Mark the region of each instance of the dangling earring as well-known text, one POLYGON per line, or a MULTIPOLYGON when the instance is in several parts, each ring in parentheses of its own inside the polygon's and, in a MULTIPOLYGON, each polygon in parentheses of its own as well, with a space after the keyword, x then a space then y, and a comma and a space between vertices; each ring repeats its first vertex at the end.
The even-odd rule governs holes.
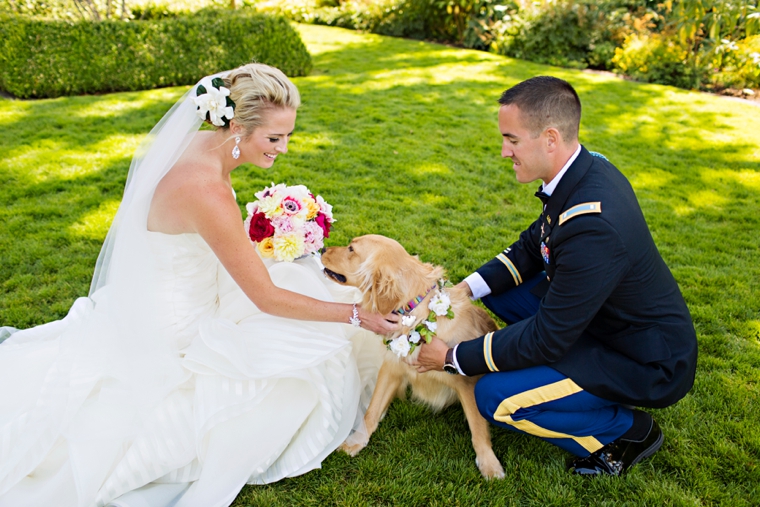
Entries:
POLYGON ((238 159, 240 155, 240 150, 238 144, 239 146, 240 140, 241 140, 239 136, 236 136, 235 141, 235 145, 232 150, 232 156, 234 159, 238 159))

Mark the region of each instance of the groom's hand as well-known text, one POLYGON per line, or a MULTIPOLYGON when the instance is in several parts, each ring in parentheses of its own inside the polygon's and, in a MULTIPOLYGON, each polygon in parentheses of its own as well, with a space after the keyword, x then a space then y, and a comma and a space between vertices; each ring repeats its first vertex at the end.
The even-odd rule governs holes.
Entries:
POLYGON ((422 343, 415 365, 418 372, 423 373, 429 371, 443 371, 443 367, 447 352, 449 348, 447 344, 438 338, 434 337, 429 343, 422 343))
POLYGON ((463 280, 455 286, 455 288, 464 290, 468 296, 468 297, 472 298, 473 295, 472 290, 469 285, 463 280))

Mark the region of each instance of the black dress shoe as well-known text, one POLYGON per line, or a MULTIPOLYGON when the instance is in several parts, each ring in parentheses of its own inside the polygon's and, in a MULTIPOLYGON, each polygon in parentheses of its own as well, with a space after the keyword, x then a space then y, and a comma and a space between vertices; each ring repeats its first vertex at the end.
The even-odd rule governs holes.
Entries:
POLYGON ((593 476, 606 475, 619 476, 640 461, 654 454, 661 446, 664 440, 664 435, 656 422, 652 419, 648 434, 642 439, 637 441, 620 438, 611 442, 595 452, 586 457, 576 458, 570 463, 569 470, 574 474, 586 476, 593 476))

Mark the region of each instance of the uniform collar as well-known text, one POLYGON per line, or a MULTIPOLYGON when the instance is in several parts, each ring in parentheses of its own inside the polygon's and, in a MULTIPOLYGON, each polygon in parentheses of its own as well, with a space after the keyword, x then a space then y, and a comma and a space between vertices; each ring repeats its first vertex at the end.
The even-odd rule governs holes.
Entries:
POLYGON ((554 225, 558 216, 563 209, 568 197, 580 180, 584 177, 592 163, 593 158, 585 148, 581 145, 580 150, 575 159, 565 171, 549 198, 547 199, 544 213, 550 225, 554 225))
POLYGON ((549 196, 551 196, 554 190, 565 173, 575 160, 578 156, 581 150, 581 146, 579 145, 573 154, 558 173, 548 184, 542 185, 539 191, 549 196))

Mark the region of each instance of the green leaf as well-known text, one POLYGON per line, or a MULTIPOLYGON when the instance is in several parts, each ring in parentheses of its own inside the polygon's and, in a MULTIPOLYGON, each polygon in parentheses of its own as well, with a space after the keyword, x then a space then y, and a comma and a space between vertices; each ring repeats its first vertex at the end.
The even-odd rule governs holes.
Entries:
POLYGON ((218 89, 219 89, 225 85, 224 80, 221 78, 217 77, 212 79, 212 85, 218 89))

